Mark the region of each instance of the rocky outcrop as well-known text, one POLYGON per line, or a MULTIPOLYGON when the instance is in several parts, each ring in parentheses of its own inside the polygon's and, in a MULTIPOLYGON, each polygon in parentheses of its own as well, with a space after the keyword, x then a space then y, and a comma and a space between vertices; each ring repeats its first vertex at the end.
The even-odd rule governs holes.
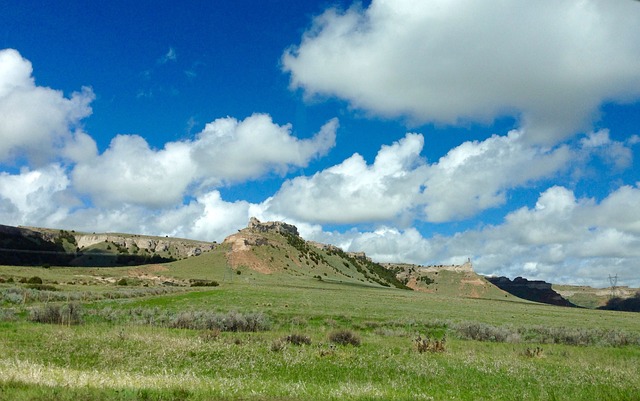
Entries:
POLYGON ((436 273, 442 271, 449 271, 461 273, 473 273, 472 261, 469 259, 462 264, 453 264, 447 265, 443 264, 439 265, 421 265, 401 263, 385 263, 382 265, 401 274, 419 275, 427 273, 436 273))
POLYGON ((195 256, 214 249, 216 243, 175 238, 109 233, 91 234, 72 231, 33 227, 16 227, 0 225, 0 264, 15 265, 52 265, 75 266, 108 266, 153 263, 195 256), (95 246, 107 242, 107 247, 95 246))
POLYGON ((260 222, 256 217, 251 217, 247 229, 254 232, 273 232, 283 234, 289 234, 299 236, 298 230, 296 226, 282 222, 277 221, 271 222, 260 222))
POLYGON ((558 293, 552 289, 552 284, 543 281, 535 280, 530 281, 521 277, 516 277, 513 281, 506 277, 486 277, 487 280, 499 288, 520 298, 532 301, 537 302, 561 306, 575 307, 575 305, 564 298, 558 293))
POLYGON ((215 244, 207 242, 170 238, 163 238, 134 235, 130 236, 126 235, 112 234, 74 234, 78 248, 83 249, 102 242, 109 242, 129 250, 134 249, 138 249, 145 250, 151 253, 161 253, 170 251, 177 257, 188 257, 200 255, 203 252, 214 250, 215 244))

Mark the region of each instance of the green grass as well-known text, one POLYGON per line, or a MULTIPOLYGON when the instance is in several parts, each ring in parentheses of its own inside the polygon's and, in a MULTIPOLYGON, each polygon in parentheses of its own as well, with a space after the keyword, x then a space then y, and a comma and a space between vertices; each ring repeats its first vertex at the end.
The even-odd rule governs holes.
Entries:
MULTIPOLYGON (((206 258, 195 258, 196 263, 177 262, 156 273, 166 276, 218 280, 220 287, 181 288, 181 292, 114 299, 92 299, 82 302, 85 323, 71 326, 28 322, 28 310, 44 305, 38 302, 15 304, 0 299, 0 304, 9 320, 0 322, 0 400, 212 400, 605 400, 640 400, 640 343, 618 347, 599 339, 588 346, 551 343, 540 334, 544 329, 554 333, 580 333, 588 337, 605 333, 624 334, 634 339, 640 338, 640 321, 637 314, 550 306, 499 298, 477 299, 456 297, 454 291, 432 294, 376 287, 353 280, 345 283, 320 281, 309 276, 280 274, 262 275, 244 269, 241 275, 225 275, 224 267, 206 258), (270 330, 257 332, 227 332, 171 328, 165 323, 143 324, 135 318, 135 313, 169 317, 188 311, 214 313, 264 313, 271 321, 270 330), (518 335, 499 341, 477 341, 465 339, 460 328, 470 324, 486 325, 489 329, 518 335), (439 353, 418 353, 413 340, 418 334, 446 338, 446 351, 439 353), (339 329, 350 330, 361 339, 359 346, 331 344, 329 335, 339 329), (281 341, 291 334, 309 337, 310 345, 298 345, 281 341), (540 354, 528 357, 527 348, 542 347, 540 354)), ((91 269, 0 268, 0 276, 30 277, 37 274, 45 281, 68 282, 72 276, 121 277, 132 273, 131 268, 91 269)), ((60 285, 66 291, 111 291, 115 285, 96 282, 90 286, 60 285)), ((141 266, 138 271, 153 271, 151 266, 141 266)), ((3 283, 0 290, 19 284, 3 283)))

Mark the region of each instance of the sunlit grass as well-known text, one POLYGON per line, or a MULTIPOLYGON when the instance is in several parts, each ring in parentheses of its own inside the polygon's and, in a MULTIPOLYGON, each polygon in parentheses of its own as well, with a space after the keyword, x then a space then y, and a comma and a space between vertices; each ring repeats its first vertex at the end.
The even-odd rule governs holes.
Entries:
MULTIPOLYGON (((7 321, 0 321, 0 400, 60 399, 64 400, 143 399, 174 400, 448 400, 639 400, 640 345, 619 346, 618 336, 626 335, 634 341, 640 334, 638 314, 559 307, 498 299, 475 299, 322 281, 310 277, 264 276, 247 273, 220 281, 220 287, 182 288, 179 293, 155 294, 151 291, 140 296, 114 299, 92 298, 80 302, 83 309, 83 324, 73 326, 28 322, 29 310, 44 306, 42 302, 0 304, 7 321), (216 330, 173 328, 172 318, 234 312, 241 314, 262 313, 270 319, 270 330, 257 332, 227 332, 216 330), (444 352, 417 352, 414 340, 418 334, 447 339, 444 352), (329 337, 337 330, 351 330, 360 340, 359 346, 333 344, 329 337), (592 339, 588 346, 557 344, 565 336, 592 339), (297 344, 281 340, 294 333, 310 341, 297 344), (478 333, 483 341, 468 340, 463 330, 478 333)), ((64 279, 88 271, 80 269, 54 269, 48 279, 64 279)), ((95 285, 81 291, 112 291, 113 284, 95 285)), ((219 280, 217 276, 206 277, 204 264, 193 278, 219 280)), ((28 276, 33 270, 12 270, 12 274, 28 276)), ((187 269, 180 274, 189 279, 187 269)), ((124 269, 112 274, 127 274, 124 269)), ((105 276, 101 269, 93 273, 105 276)))

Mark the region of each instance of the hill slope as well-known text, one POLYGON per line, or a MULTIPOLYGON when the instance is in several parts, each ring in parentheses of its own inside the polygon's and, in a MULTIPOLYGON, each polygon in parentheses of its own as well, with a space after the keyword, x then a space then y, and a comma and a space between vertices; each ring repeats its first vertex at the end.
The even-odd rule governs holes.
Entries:
POLYGON ((121 266, 168 262, 196 255, 212 250, 216 244, 206 242, 175 238, 149 236, 130 234, 107 233, 99 234, 31 227, 15 227, 0 225, 0 265, 28 265, 35 266, 42 265, 65 266, 121 266))
POLYGON ((510 294, 498 288, 483 277, 474 271, 470 260, 460 265, 432 265, 426 266, 410 264, 395 263, 383 264, 387 269, 394 271, 398 279, 411 288, 417 291, 437 294, 475 298, 496 299, 515 298, 510 294))
POLYGON ((318 280, 409 289, 406 285, 396 278, 395 274, 361 254, 347 253, 336 247, 303 240, 299 235, 296 227, 282 222, 270 222, 262 223, 253 217, 247 227, 225 239, 220 250, 224 250, 228 266, 235 271, 249 270, 268 275, 288 274, 293 276, 312 277, 318 280))

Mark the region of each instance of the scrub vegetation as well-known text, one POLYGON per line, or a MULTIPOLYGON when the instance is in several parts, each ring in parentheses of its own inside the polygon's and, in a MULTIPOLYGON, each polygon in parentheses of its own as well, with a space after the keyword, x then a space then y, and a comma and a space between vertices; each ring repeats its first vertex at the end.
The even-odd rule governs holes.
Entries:
POLYGON ((0 266, 0 400, 454 400, 638 400, 640 392, 640 321, 630 312, 560 307, 525 301, 500 290, 470 270, 464 272, 442 271, 410 290, 391 271, 363 256, 306 242, 297 236, 269 231, 249 230, 201 255, 169 263, 121 267, 0 266))
POLYGON ((0 332, 0 399, 7 400, 142 400, 434 400, 451 399, 474 400, 633 400, 639 397, 640 324, 635 313, 558 307, 502 298, 479 298, 434 294, 347 282, 340 283, 287 274, 259 274, 246 269, 241 276, 225 273, 227 267, 195 258, 167 265, 120 268, 60 268, 0 267, 0 332), (193 278, 194 282, 217 282, 218 286, 184 286, 152 285, 148 273, 161 271, 163 277, 193 278), (56 290, 30 289, 36 277, 56 290), (130 285, 118 287, 119 278, 127 278, 130 285))

